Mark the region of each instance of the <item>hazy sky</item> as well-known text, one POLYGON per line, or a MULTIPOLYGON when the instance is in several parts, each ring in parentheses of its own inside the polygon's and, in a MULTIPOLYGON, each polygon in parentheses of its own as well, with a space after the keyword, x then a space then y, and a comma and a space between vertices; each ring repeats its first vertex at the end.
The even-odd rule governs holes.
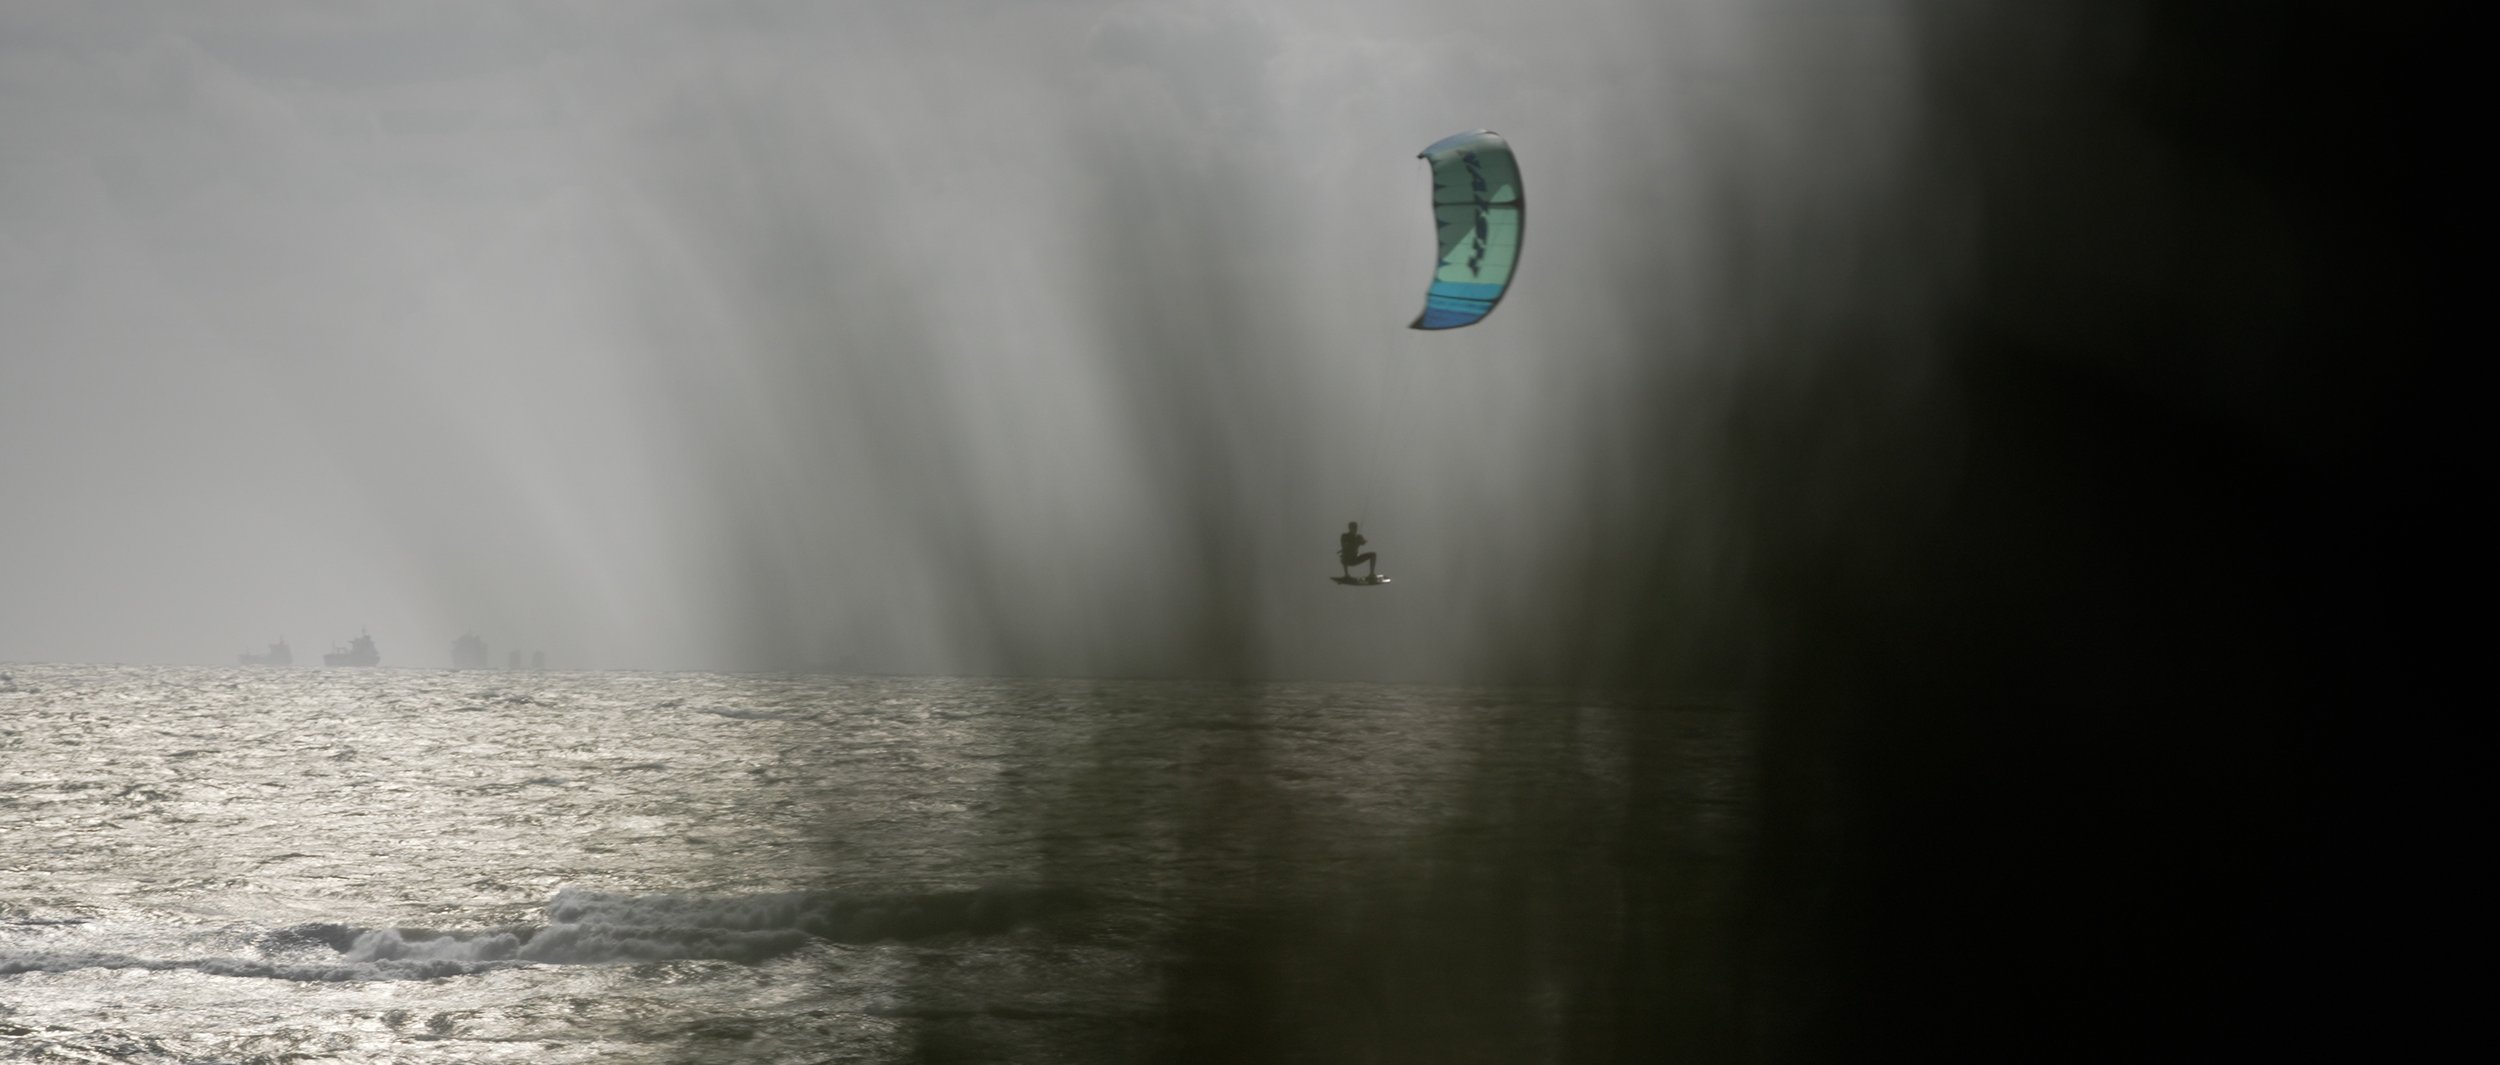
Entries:
MULTIPOLYGON (((443 666, 462 631, 569 666, 1467 676, 1488 647, 1535 650, 1552 636, 1553 587, 1604 579, 1586 560, 1683 480, 1655 467, 1681 392, 1745 348, 1723 265, 1733 243, 1815 260, 1814 223, 1882 182, 1908 144, 1913 52, 1898 15, 1882 4, 1400 2, 781 4, 8 4, 0 20, 0 660, 220 661, 285 636, 301 661, 368 629, 390 665, 443 666), (1520 282, 1487 324, 1451 334, 1409 331, 1433 257, 1422 145, 1479 126, 1513 141, 1531 199, 1520 282), (1392 588, 1333 586, 1335 534, 1362 519, 1392 588)), ((1697 571, 1726 565, 1703 522, 1687 525, 1697 571)))

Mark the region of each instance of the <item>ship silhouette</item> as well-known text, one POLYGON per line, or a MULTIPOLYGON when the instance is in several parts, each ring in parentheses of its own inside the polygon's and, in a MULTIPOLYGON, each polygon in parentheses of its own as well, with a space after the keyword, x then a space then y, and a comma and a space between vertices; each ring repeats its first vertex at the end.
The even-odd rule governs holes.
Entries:
POLYGON ((270 644, 266 653, 261 654, 245 653, 238 656, 238 664, 250 666, 290 666, 292 662, 291 650, 283 637, 281 640, 270 644))
POLYGON ((370 635, 359 634, 347 648, 327 653, 323 656, 326 666, 357 666, 366 667, 378 665, 380 658, 370 635))

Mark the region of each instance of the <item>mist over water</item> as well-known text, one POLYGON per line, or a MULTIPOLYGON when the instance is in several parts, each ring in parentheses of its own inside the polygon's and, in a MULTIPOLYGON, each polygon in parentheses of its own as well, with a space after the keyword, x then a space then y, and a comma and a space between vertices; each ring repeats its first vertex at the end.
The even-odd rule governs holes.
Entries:
POLYGON ((8 224, 10 532, 6 658, 220 662, 284 635, 305 655, 369 629, 390 664, 438 666, 463 631, 570 666, 1449 677, 1577 670, 1572 586, 1605 579, 1630 515, 1699 484, 1650 444, 1709 400, 1669 383, 1740 354, 1713 258, 1744 222, 1728 198, 1762 174, 1810 175, 1810 199, 1837 211, 1890 151, 1903 46, 1891 16, 1769 17, 1732 6, 1593 5, 1532 17, 1504 5, 924 4, 825 12, 758 4, 707 10, 293 13, 214 19, 178 7, 105 18, 37 7, 12 17, 8 224), (1432 248, 1421 144, 1478 125, 1522 144, 1537 213, 1519 296, 1486 328, 1432 336, 1408 331, 1432 248), (1403 589, 1362 600, 1325 583, 1335 531, 1362 519, 1403 589), (1791 132, 1832 101, 1853 101, 1845 146, 1791 132), (1829 146, 1854 156, 1847 169, 1805 165, 1829 146))

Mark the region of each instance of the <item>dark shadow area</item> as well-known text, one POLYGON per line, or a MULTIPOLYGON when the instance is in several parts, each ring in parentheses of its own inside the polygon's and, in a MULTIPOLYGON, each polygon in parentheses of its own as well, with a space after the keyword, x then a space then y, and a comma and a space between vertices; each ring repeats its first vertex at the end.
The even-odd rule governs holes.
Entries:
MULTIPOLYGON (((2419 1053, 2458 997, 2434 962, 2482 922, 2463 916, 2465 789, 2452 734, 2460 635, 2441 601, 2459 597, 2468 502, 2492 487, 2462 438, 2455 361, 2453 79, 2435 29, 2408 16, 2319 5, 2146 4, 1952 8, 1930 22, 1933 177, 1976 217, 1967 244, 1895 240, 1884 255, 1968 254, 1968 274, 1942 315, 1904 330, 1862 314, 1855 334, 1794 337, 1830 351, 1810 378, 1745 380, 1731 409, 1739 515, 1756 550, 1752 579, 1767 616, 1759 857, 1746 893, 1748 1056, 1764 1060, 2163 1060, 2263 1054, 2311 1061, 2419 1053), (1926 369, 1933 384, 1906 407, 1868 409, 1902 365, 1926 369)), ((1907 196, 1890 224, 1917 235, 1933 206, 1907 196)))
POLYGON ((920 1061, 1248 1062, 1406 1060, 1473 1062, 1619 1060, 1669 1045, 1724 1057, 1738 1050, 1735 897, 1751 831, 1744 714, 1721 708, 1596 703, 1565 689, 1439 688, 1407 685, 998 682, 998 695, 1021 705, 998 725, 999 738, 1021 737, 1007 758, 1013 797, 996 822, 991 860, 1021 855, 1052 895, 1088 899, 1083 909, 1043 914, 994 949, 1022 960, 982 962, 933 958, 891 1016, 911 1020, 920 1061), (1087 985, 1072 989, 1041 978, 1055 964, 1087 985))
MULTIPOLYGON (((1013 816, 1040 838, 1037 878, 1151 909, 1158 983, 1149 1010, 1098 1061, 1698 1061, 2334 1059, 2426 1049, 2462 997, 2432 961, 2483 935, 2461 912, 2471 872, 2457 685, 2472 500, 2492 494, 2458 376, 2454 85, 2430 26, 2318 5, 2074 3, 1930 8, 1919 162, 1861 215, 1831 222, 1830 262, 1727 240, 1748 357, 1735 367, 1654 378, 1660 410, 1679 409, 1671 389, 1715 388, 1719 407, 1648 430, 1662 492, 1594 512, 1585 572, 1530 610, 1582 664, 1576 688, 1541 696, 1435 689, 1432 720, 1385 714, 1451 743, 1446 797, 1393 773, 1354 787, 1311 784, 1305 719, 1385 715, 1345 694, 1279 696, 1276 686, 1190 692, 1152 711, 1077 700, 1084 752, 1038 742, 1006 757, 1057 782, 1013 816), (1104 832, 1138 830, 1162 840, 1160 857, 1104 892, 1104 832), (1348 842, 1365 793, 1436 804, 1385 838, 1348 842), (1747 685, 1743 710, 1652 694, 1747 685), (1929 275, 1927 300, 1895 304, 1886 272, 1929 275)), ((1172 445, 1158 478, 1206 556, 1173 639, 1216 676, 1255 673, 1254 590, 1225 561, 1244 498, 1215 472, 1263 469, 1210 413, 1229 395, 1273 403, 1274 382, 1224 379, 1197 341, 1229 334, 1226 297, 1206 297, 1117 345, 1148 437, 1172 445)), ((1013 1036, 932 1028, 926 1061, 1014 1059, 1013 1036)), ((1759 202, 1730 174, 1731 208, 1780 213, 1759 202)))

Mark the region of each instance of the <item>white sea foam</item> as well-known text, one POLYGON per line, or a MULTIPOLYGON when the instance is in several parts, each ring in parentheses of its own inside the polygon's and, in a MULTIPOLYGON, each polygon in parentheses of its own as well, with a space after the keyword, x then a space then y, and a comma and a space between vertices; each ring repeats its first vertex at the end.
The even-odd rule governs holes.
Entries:
POLYGON ((362 932, 341 957, 352 962, 385 961, 442 961, 469 962, 510 960, 519 954, 524 939, 510 932, 494 932, 472 935, 411 934, 398 929, 380 929, 362 932))

